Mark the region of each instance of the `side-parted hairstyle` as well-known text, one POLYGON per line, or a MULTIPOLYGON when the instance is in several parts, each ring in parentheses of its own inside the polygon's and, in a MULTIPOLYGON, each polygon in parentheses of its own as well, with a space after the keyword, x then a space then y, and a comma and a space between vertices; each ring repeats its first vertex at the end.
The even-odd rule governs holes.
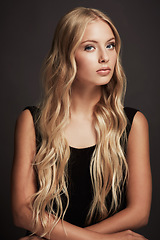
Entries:
POLYGON ((69 204, 69 197, 67 187, 68 171, 68 161, 70 157, 70 148, 63 134, 65 128, 70 120, 70 112, 72 85, 76 75, 77 69, 75 58, 75 52, 81 41, 86 28, 87 24, 98 19, 102 20, 108 24, 113 32, 115 39, 115 47, 117 54, 117 60, 112 78, 108 84, 102 86, 102 94, 101 98, 94 108, 94 123, 97 139, 97 143, 90 164, 90 174, 92 182, 93 192, 93 199, 86 220, 86 224, 91 223, 92 218, 96 216, 99 221, 107 217, 110 212, 115 212, 120 204, 122 187, 127 178, 128 170, 124 148, 126 136, 125 131, 127 122, 123 107, 123 103, 126 85, 126 80, 124 72, 121 65, 119 56, 121 44, 120 38, 118 33, 110 18, 100 11, 95 9, 78 7, 65 15, 59 22, 56 28, 51 49, 45 61, 43 72, 44 95, 40 107, 40 115, 38 121, 38 127, 42 140, 35 157, 33 164, 37 173, 38 185, 38 192, 32 197, 33 221, 37 232, 39 219, 44 229, 44 235, 52 229, 47 229, 47 224, 48 220, 45 215, 47 210, 49 216, 54 215, 54 220, 53 228, 61 218, 63 220, 69 204), (111 209, 107 209, 105 203, 105 199, 111 189, 112 195, 111 209), (64 194, 67 200, 66 206, 63 207, 62 198, 64 194))

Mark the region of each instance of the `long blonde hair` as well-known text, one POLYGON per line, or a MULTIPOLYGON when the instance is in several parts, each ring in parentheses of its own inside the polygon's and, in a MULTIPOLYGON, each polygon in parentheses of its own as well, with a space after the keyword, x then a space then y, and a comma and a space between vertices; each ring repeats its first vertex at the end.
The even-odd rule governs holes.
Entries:
POLYGON ((37 173, 38 183, 38 191, 34 195, 32 200, 33 220, 35 227, 38 227, 39 218, 44 229, 44 236, 49 230, 47 227, 47 221, 45 217, 45 211, 47 210, 49 214, 54 214, 54 220, 53 228, 60 219, 64 219, 65 213, 69 204, 69 197, 67 188, 68 182, 67 164, 70 157, 70 148, 63 134, 63 130, 69 122, 70 118, 70 103, 72 84, 75 78, 77 70, 75 59, 75 52, 81 41, 85 30, 88 23, 94 20, 99 19, 106 22, 111 28, 115 37, 116 44, 117 60, 112 78, 107 85, 102 86, 102 95, 100 101, 95 105, 94 112, 94 124, 97 137, 97 142, 96 147, 93 153, 90 165, 90 172, 94 196, 86 220, 87 224, 91 223, 93 216, 97 216, 98 220, 106 218, 109 212, 117 210, 120 204, 121 188, 127 177, 127 173, 128 169, 124 152, 125 132, 127 122, 123 108, 123 102, 125 93, 126 79, 121 65, 119 56, 121 43, 119 35, 115 27, 111 21, 105 14, 98 10, 89 8, 78 7, 67 14, 61 19, 56 28, 51 49, 45 61, 44 68, 44 93, 43 100, 40 106, 40 115, 38 121, 38 127, 42 140, 37 153, 35 157, 34 166, 37 173), (107 209, 105 202, 106 197, 111 190, 112 198, 111 208, 107 209), (62 198, 64 194, 67 200, 63 207, 62 198))

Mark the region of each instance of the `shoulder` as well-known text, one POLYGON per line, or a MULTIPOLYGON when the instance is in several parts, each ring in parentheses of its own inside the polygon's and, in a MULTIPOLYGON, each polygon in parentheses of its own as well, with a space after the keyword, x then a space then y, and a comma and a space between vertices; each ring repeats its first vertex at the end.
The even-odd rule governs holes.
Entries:
POLYGON ((33 125, 35 116, 38 111, 38 108, 35 106, 29 106, 25 107, 19 115, 17 119, 17 123, 22 124, 22 123, 26 124, 30 124, 33 125))
POLYGON ((27 109, 30 113, 32 117, 34 122, 36 122, 37 118, 38 119, 40 112, 40 108, 36 106, 28 106, 24 108, 23 111, 27 111, 27 109))
POLYGON ((148 122, 147 119, 143 113, 139 111, 138 110, 134 117, 133 122, 134 125, 138 126, 142 126, 143 125, 148 126, 148 122))
POLYGON ((134 117, 138 111, 139 110, 134 108, 128 107, 124 107, 124 111, 128 120, 130 124, 132 124, 134 117))
POLYGON ((127 126, 127 134, 130 135, 131 130, 135 130, 137 129, 141 130, 141 128, 142 126, 146 128, 148 128, 148 122, 146 118, 142 112, 141 112, 137 109, 129 107, 124 107, 124 111, 126 115, 128 123, 127 126))
POLYGON ((19 115, 16 122, 16 126, 19 125, 33 125, 33 118, 31 113, 29 109, 24 109, 19 115))
POLYGON ((134 116, 129 135, 129 142, 131 142, 135 141, 135 142, 140 144, 141 146, 141 141, 146 141, 148 138, 149 133, 147 132, 149 132, 149 128, 147 119, 143 113, 139 111, 138 110, 134 116))
POLYGON ((35 155, 36 149, 36 136, 34 123, 33 118, 31 112, 27 109, 23 111, 22 111, 18 117, 16 123, 15 127, 14 142, 14 159, 16 159, 16 162, 20 162, 24 160, 24 157, 31 156, 29 159, 32 160, 34 155, 35 155))
POLYGON ((148 123, 147 119, 143 113, 139 111, 138 110, 133 119, 132 127, 131 128, 131 132, 132 134, 135 133, 139 136, 142 132, 143 133, 147 131, 148 133, 148 123))
POLYGON ((22 122, 28 124, 26 123, 30 124, 29 123, 33 125, 34 123, 35 125, 37 118, 38 120, 39 113, 40 111, 38 107, 34 106, 27 106, 27 108, 26 106, 20 114, 17 120, 17 122, 22 122))
POLYGON ((35 129, 34 122, 33 111, 32 113, 33 108, 31 107, 26 107, 19 115, 16 121, 15 131, 16 135, 21 138, 23 136, 21 135, 26 135, 26 137, 29 136, 27 137, 32 137, 32 139, 35 135, 35 129))

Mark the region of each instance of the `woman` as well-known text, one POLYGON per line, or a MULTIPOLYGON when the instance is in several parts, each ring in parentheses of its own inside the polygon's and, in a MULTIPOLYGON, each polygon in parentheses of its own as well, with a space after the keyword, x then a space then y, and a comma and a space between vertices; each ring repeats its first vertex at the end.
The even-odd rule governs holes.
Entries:
POLYGON ((147 239, 132 231, 148 223, 151 201, 151 175, 149 157, 148 125, 146 119, 142 113, 134 109, 123 107, 123 103, 125 91, 125 75, 122 68, 119 55, 120 49, 120 38, 118 32, 109 18, 99 10, 79 7, 66 14, 59 23, 56 29, 51 50, 44 64, 44 97, 39 107, 27 107, 20 115, 16 123, 15 138, 15 150, 12 174, 12 200, 13 218, 16 225, 34 233, 33 240, 42 237, 59 240, 64 239, 76 240, 95 239, 147 239))

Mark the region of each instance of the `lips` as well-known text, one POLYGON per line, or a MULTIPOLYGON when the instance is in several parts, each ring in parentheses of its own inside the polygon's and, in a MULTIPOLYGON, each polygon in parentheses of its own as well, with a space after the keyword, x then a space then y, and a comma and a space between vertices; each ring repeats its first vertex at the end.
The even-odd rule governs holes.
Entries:
POLYGON ((99 69, 96 71, 99 75, 105 76, 109 74, 111 70, 109 67, 103 67, 99 69))
POLYGON ((102 72, 108 71, 112 70, 108 67, 104 67, 99 69, 98 68, 97 72, 102 72))

